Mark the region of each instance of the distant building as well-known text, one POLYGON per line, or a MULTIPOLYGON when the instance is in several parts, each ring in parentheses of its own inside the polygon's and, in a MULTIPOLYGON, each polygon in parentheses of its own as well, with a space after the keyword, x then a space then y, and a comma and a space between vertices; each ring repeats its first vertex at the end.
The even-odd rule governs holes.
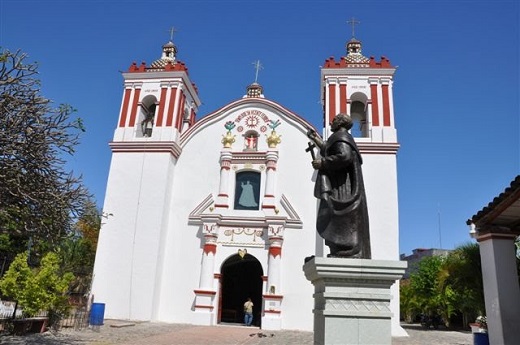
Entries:
POLYGON ((428 249, 424 248, 418 248, 413 250, 411 255, 406 256, 405 254, 400 254, 400 261, 408 261, 408 266, 403 278, 404 279, 408 279, 411 273, 415 272, 418 264, 422 259, 426 257, 439 256, 447 256, 451 251, 451 250, 432 248, 428 249))

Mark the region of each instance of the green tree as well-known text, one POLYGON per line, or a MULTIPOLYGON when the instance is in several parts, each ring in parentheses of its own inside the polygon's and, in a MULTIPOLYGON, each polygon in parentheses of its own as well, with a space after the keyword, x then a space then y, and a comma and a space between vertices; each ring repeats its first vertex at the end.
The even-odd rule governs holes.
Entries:
POLYGON ((405 279, 400 281, 400 309, 402 317, 405 321, 409 323, 413 322, 416 316, 421 313, 419 301, 415 292, 412 288, 409 280, 405 279))
POLYGON ((410 275, 410 286, 416 296, 419 307, 423 313, 432 314, 439 313, 439 309, 442 307, 441 302, 441 298, 438 287, 439 285, 439 274, 443 260, 443 258, 438 256, 429 256, 431 257, 426 257, 419 261, 416 271, 410 275))
MULTIPOLYGON (((102 213, 97 207, 93 201, 87 201, 86 205, 84 206, 83 211, 75 225, 75 230, 76 234, 80 236, 84 241, 90 252, 94 255, 97 248, 98 237, 101 225, 102 213)), ((93 259, 93 257, 89 259, 93 259)))
POLYGON ((27 262, 27 254, 23 253, 16 256, 14 260, 11 264, 8 270, 0 281, 0 290, 4 296, 15 299, 17 301, 24 300, 26 291, 31 282, 32 272, 27 262))
POLYGON ((54 249, 71 230, 73 220, 81 211, 89 194, 83 185, 81 179, 65 168, 65 157, 75 152, 75 147, 79 142, 79 134, 84 130, 80 118, 73 118, 74 110, 68 105, 53 106, 51 101, 40 95, 40 82, 37 78, 37 65, 33 63, 25 63, 28 54, 3 50, 0 54, 0 182, 0 233, 9 235, 9 240, 19 242, 22 246, 30 241, 34 244, 32 255, 44 252, 39 243, 54 249))
POLYGON ((75 278, 70 285, 70 291, 76 293, 84 293, 88 291, 90 286, 97 245, 98 236, 101 225, 101 211, 98 209, 93 201, 88 201, 84 208, 84 212, 79 217, 74 227, 74 233, 62 241, 56 252, 60 255, 62 271, 74 273, 75 278))
POLYGON ((446 294, 451 294, 452 298, 451 302, 454 309, 460 311, 463 315, 463 324, 467 325, 471 321, 475 319, 477 315, 485 315, 485 310, 483 286, 480 256, 480 249, 478 243, 468 243, 458 247, 447 256, 439 275, 439 288, 446 294))
POLYGON ((26 315, 31 316, 36 315, 39 311, 58 312, 64 312, 68 306, 66 292, 67 294, 69 284, 74 276, 70 273, 62 273, 60 269, 58 256, 54 253, 47 253, 43 258, 39 268, 30 268, 27 262, 27 253, 22 253, 16 256, 8 271, 0 281, 0 290, 4 296, 16 300, 22 307, 26 315))
POLYGON ((27 249, 27 244, 25 241, 13 239, 9 234, 4 233, 0 233, 0 277, 2 276, 9 266, 9 265, 17 254, 27 249))
POLYGON ((434 256, 424 258, 419 262, 415 272, 411 274, 408 284, 401 291, 401 307, 405 313, 415 309, 424 313, 431 314, 439 313, 449 327, 450 316, 459 312, 463 315, 463 325, 467 325, 479 315, 485 315, 485 309, 479 246, 477 243, 469 243, 458 247, 445 257, 434 256))

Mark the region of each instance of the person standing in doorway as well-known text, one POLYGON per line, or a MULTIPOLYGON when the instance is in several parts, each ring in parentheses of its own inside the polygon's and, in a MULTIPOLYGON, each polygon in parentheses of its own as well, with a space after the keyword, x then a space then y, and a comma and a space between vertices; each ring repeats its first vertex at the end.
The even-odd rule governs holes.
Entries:
POLYGON ((254 305, 250 298, 248 298, 246 302, 244 304, 244 322, 246 326, 251 326, 253 319, 253 305, 254 305))

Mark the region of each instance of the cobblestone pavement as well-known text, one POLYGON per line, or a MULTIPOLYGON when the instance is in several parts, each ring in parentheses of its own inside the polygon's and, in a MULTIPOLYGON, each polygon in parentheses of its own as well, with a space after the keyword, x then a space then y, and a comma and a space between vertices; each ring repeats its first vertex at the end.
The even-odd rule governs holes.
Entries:
MULTIPOLYGON (((313 333, 298 331, 269 331, 261 330, 255 327, 235 326, 197 326, 182 324, 144 323, 124 323, 120 321, 106 320, 104 325, 77 331, 66 329, 56 333, 50 332, 21 336, 0 336, 0 344, 19 345, 174 345, 191 344, 202 345, 206 344, 225 345, 284 345, 288 344, 313 345, 313 333)), ((426 330, 417 325, 403 325, 410 337, 392 338, 392 345, 473 345, 472 334, 467 331, 426 330)))

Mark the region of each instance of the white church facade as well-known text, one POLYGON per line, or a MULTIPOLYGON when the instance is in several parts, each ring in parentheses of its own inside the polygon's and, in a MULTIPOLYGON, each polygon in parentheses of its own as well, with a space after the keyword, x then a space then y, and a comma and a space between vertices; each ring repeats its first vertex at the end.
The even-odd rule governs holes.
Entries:
MULTIPOLYGON (((163 46, 162 57, 151 64, 133 65, 123 74, 124 88, 120 113, 113 139, 110 143, 112 155, 103 210, 111 216, 104 221, 99 238, 92 289, 95 302, 105 303, 105 318, 210 325, 243 322, 243 304, 249 296, 254 304, 254 324, 268 330, 288 329, 313 331, 313 286, 304 276, 302 268, 306 256, 325 256, 329 253, 315 229, 317 201, 313 196, 315 172, 312 168, 306 133, 313 125, 280 104, 264 97, 262 86, 255 82, 247 87, 246 95, 197 120, 196 115, 201 102, 196 86, 191 82, 185 64, 176 59, 177 48, 171 41, 163 46)), ((356 122, 355 138, 363 158, 363 171, 369 212, 372 259, 399 260, 397 180, 396 156, 399 146, 394 122, 393 79, 395 69, 385 57, 378 61, 361 55, 361 42, 353 38, 347 44, 347 54, 338 61, 328 58, 320 71, 324 121, 327 125, 340 112, 349 113, 356 122)), ((397 282, 392 288, 393 299, 391 303, 393 336, 404 334, 399 325, 399 295, 397 282)), ((327 126, 317 131, 327 137, 330 130, 327 126)))

